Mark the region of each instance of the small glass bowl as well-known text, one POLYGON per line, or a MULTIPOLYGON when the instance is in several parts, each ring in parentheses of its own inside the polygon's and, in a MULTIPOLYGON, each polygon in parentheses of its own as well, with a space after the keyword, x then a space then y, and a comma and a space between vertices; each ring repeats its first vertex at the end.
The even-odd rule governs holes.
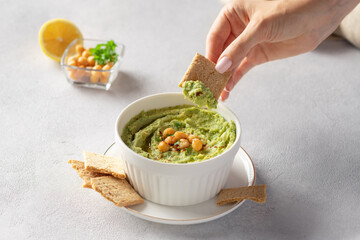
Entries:
POLYGON ((61 65, 63 69, 65 75, 68 81, 72 84, 85 87, 102 89, 109 90, 109 89, 116 78, 118 74, 121 63, 123 58, 125 47, 123 44, 117 43, 116 52, 118 56, 117 62, 109 70, 97 69, 93 69, 93 67, 87 66, 81 67, 68 65, 68 61, 70 57, 77 56, 76 45, 80 44, 86 49, 90 48, 94 48, 97 44, 102 43, 106 43, 106 40, 80 39, 75 39, 67 48, 64 53, 61 60, 61 65))

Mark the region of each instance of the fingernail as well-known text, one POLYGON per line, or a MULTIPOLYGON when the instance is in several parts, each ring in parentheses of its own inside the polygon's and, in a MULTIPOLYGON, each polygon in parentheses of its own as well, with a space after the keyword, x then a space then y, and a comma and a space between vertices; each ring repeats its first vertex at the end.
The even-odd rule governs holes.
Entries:
POLYGON ((232 61, 227 57, 224 57, 216 64, 215 69, 216 71, 222 74, 223 73, 227 71, 231 66, 232 65, 232 61))

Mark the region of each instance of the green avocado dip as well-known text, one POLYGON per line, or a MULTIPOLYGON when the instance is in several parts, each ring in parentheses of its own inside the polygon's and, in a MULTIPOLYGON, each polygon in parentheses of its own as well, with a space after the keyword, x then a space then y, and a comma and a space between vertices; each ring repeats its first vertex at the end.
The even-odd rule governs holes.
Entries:
POLYGON ((151 110, 145 112, 143 111, 131 119, 124 128, 121 137, 127 146, 137 153, 147 158, 162 162, 171 163, 184 163, 197 162, 212 158, 226 151, 234 143, 236 136, 236 127, 233 121, 228 122, 221 115, 214 111, 189 105, 181 105, 177 106, 151 110), (189 140, 185 139, 179 140, 171 146, 169 150, 160 152, 159 147, 161 143, 165 144, 166 138, 173 138, 178 132, 186 133, 189 140), (200 151, 195 151, 191 144, 187 148, 181 149, 178 148, 180 141, 189 141, 194 134, 200 139, 203 145, 200 151), (172 129, 175 133, 164 136, 164 129, 172 129))
POLYGON ((206 106, 210 109, 217 108, 217 101, 210 90, 205 84, 200 81, 193 81, 189 80, 191 81, 186 81, 182 84, 183 90, 183 94, 193 102, 199 106, 206 106))

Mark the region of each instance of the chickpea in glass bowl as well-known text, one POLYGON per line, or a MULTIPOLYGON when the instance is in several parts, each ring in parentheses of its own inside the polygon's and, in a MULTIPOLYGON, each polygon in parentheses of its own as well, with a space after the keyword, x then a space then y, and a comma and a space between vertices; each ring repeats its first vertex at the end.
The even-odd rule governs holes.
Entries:
POLYGON ((85 39, 76 39, 66 49, 61 60, 61 65, 68 81, 72 84, 86 87, 103 89, 108 90, 118 75, 120 65, 123 59, 124 51, 125 48, 123 44, 115 43, 112 41, 108 41, 85 39), (111 48, 107 47, 111 45, 111 48))

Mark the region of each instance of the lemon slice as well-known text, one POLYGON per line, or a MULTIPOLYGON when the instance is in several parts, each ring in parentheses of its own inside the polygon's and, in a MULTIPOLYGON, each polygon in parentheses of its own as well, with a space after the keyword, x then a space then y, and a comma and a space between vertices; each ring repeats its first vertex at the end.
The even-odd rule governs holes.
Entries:
POLYGON ((53 19, 43 24, 40 30, 39 35, 39 39, 41 47, 44 53, 49 57, 56 61, 60 61, 63 54, 68 45, 75 39, 82 38, 82 34, 75 24, 67 20, 63 19, 53 19))

